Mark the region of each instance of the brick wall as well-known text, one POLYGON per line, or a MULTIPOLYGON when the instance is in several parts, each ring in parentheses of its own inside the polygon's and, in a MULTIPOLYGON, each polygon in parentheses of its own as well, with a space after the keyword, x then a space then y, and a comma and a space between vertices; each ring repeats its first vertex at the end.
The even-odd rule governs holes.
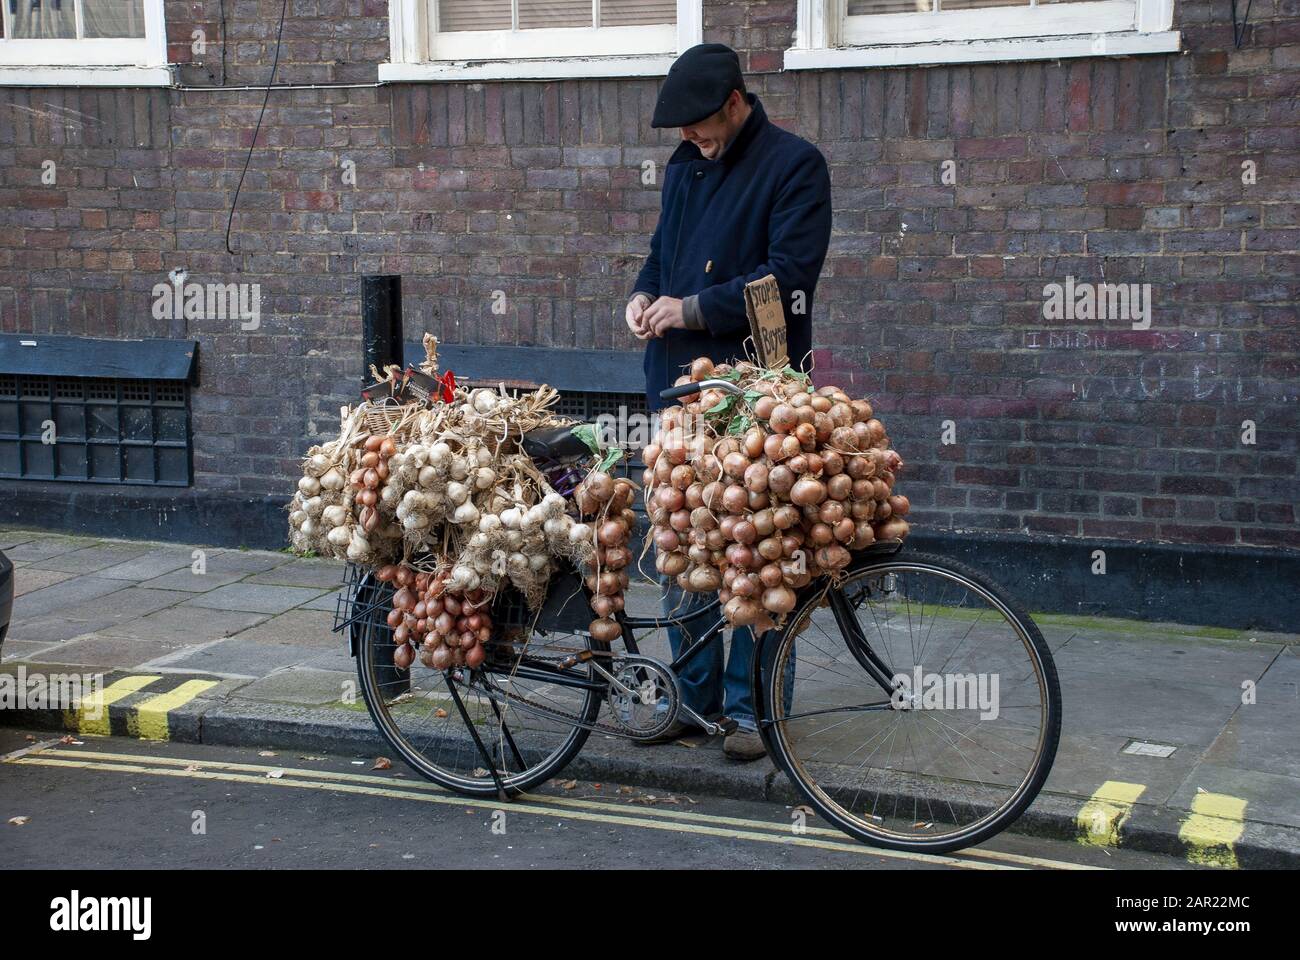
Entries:
MULTIPOLYGON (((909 466, 904 483, 924 527, 1220 544, 1295 545, 1297 418, 1298 114, 1300 2, 1255 0, 1244 47, 1234 50, 1226 3, 1177 1, 1185 55, 925 68, 784 73, 779 66, 793 29, 795 2, 705 3, 705 38, 735 45, 772 117, 819 144, 832 165, 835 229, 814 318, 818 376, 851 383, 874 398, 909 466), (1151 283, 1151 329, 1135 332, 1128 321, 1045 320, 1043 286, 1064 280, 1151 283), (1241 443, 1242 421, 1256 423, 1257 443, 1241 443), (1242 184, 1242 160, 1255 162, 1257 182, 1242 184)), ((280 495, 307 440, 329 430, 360 378, 359 275, 401 273, 409 334, 424 326, 449 341, 636 349, 619 316, 659 210, 657 188, 642 184, 642 161, 665 162, 674 137, 647 127, 657 83, 651 79, 374 87, 375 65, 387 57, 386 4, 375 0, 291 1, 276 81, 358 87, 273 92, 243 188, 227 254, 225 223, 262 100, 261 91, 0 89, 0 330, 110 336, 189 336, 201 340, 201 384, 194 392, 196 491, 213 495, 280 495), (262 327, 246 333, 234 321, 153 319, 149 290, 175 268, 197 281, 260 283, 262 327), (41 185, 42 161, 56 161, 57 184, 41 185), (506 314, 491 311, 495 291, 505 292, 506 314), (343 183, 345 162, 355 163, 356 186, 343 183)), ((216 0, 167 3, 172 55, 184 86, 257 84, 268 77, 281 4, 227 0, 224 29, 216 0), (201 55, 191 48, 196 28, 209 43, 201 55)))

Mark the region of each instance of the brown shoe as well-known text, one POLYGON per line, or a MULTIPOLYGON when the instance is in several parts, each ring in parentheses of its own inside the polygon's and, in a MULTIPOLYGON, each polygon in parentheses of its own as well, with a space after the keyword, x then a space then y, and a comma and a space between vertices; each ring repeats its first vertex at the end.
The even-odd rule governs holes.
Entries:
POLYGON ((766 752, 760 735, 755 731, 738 728, 725 737, 723 750, 726 756, 734 760, 745 762, 753 761, 764 756, 766 752))

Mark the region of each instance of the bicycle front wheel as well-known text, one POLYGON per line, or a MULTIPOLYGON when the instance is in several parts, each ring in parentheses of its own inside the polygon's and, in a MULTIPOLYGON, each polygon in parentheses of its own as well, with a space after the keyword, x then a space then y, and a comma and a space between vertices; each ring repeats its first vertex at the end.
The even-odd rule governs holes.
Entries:
POLYGON ((1050 652, 1034 622, 991 581, 960 563, 928 555, 861 561, 840 584, 799 607, 779 634, 770 634, 762 651, 764 716, 760 723, 771 754, 818 813, 841 830, 871 845, 939 854, 983 841, 1011 824, 1033 800, 1048 775, 1059 738, 1061 711, 1059 684, 1050 652))

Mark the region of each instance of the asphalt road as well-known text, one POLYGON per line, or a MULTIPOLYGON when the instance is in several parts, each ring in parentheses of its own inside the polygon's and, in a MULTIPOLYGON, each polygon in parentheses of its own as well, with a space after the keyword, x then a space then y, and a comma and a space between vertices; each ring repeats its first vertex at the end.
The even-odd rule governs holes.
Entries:
POLYGON ((670 868, 962 869, 1187 868, 1184 860, 1006 834, 979 848, 944 857, 883 852, 857 844, 809 815, 803 834, 793 829, 796 812, 780 804, 673 795, 607 783, 564 781, 510 804, 462 799, 427 783, 397 762, 389 769, 374 769, 377 758, 245 749, 87 737, 80 743, 60 743, 49 731, 0 730, 0 869, 43 868, 670 868))

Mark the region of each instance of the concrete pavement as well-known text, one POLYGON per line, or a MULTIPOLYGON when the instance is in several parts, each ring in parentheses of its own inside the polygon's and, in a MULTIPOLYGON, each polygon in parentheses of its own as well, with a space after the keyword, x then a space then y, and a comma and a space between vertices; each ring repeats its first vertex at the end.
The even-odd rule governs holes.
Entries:
MULTIPOLYGON (((121 694, 100 720, 84 720, 49 711, 6 711, 0 720, 71 726, 88 735, 99 733, 215 744, 383 752, 365 707, 354 701, 355 673, 343 639, 330 631, 342 564, 279 553, 65 537, 34 531, 0 530, 0 548, 15 562, 18 597, 0 671, 102 672, 121 694)), ((1055 654, 1063 690, 1065 717, 1060 749, 1045 791, 1015 829, 1109 846, 1149 850, 1223 866, 1300 866, 1300 637, 1178 625, 1043 615, 1036 618, 1055 654)), ((766 761, 740 766, 724 759, 718 742, 697 738, 652 750, 595 733, 566 776, 754 800, 796 800, 784 777, 766 761)))

